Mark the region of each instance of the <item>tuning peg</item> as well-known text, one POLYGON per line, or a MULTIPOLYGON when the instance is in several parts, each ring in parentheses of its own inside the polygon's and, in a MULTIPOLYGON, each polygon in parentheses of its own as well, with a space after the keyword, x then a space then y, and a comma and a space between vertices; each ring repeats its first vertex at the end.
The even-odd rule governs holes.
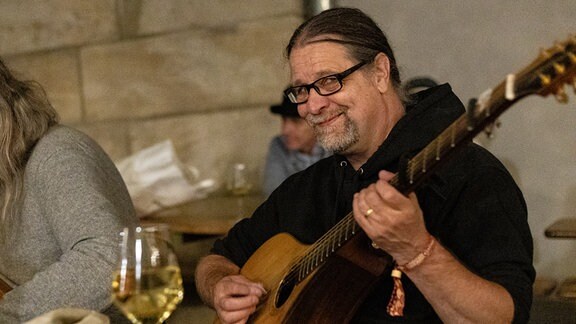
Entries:
POLYGON ((565 71, 565 66, 561 64, 554 62, 556 63, 553 63, 554 70, 559 74, 563 74, 565 71))
POLYGON ((573 52, 568 52, 567 56, 568 55, 570 59, 570 61, 574 64, 576 64, 576 54, 572 53, 573 52))
POLYGON ((565 92, 564 88, 558 88, 556 92, 555 91, 555 96, 558 102, 563 103, 567 103, 568 101, 568 97, 566 93, 565 92))
POLYGON ((546 86, 550 85, 551 81, 551 77, 545 74, 543 74, 539 73, 538 76, 540 78, 542 86, 546 86))

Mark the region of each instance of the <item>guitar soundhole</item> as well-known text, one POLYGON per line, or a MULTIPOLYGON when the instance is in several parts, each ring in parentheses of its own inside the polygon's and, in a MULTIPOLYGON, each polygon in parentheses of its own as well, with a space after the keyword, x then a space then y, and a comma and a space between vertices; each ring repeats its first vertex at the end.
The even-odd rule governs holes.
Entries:
POLYGON ((289 297, 293 290, 295 285, 293 281, 294 280, 287 280, 289 281, 282 280, 279 287, 278 292, 276 295, 275 306, 276 308, 280 308, 286 301, 289 297))

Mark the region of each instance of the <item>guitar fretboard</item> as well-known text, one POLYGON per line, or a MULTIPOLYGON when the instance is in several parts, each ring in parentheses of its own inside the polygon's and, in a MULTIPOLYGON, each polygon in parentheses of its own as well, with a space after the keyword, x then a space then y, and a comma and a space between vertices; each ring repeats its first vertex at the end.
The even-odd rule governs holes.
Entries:
POLYGON ((295 272, 298 283, 319 266, 330 256, 357 233, 357 232, 362 230, 353 218, 353 213, 349 213, 328 232, 312 245, 306 254, 293 267, 291 272, 295 272))

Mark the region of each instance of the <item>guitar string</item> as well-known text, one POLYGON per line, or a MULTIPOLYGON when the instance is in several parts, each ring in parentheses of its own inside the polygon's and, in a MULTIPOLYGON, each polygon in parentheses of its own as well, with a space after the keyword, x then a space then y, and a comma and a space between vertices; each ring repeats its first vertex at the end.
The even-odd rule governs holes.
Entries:
POLYGON ((337 236, 342 237, 342 232, 344 232, 344 236, 346 239, 354 235, 359 227, 353 219, 352 212, 344 217, 341 221, 337 223, 333 229, 324 235, 306 251, 313 251, 310 253, 305 253, 303 257, 298 260, 291 268, 290 273, 285 277, 289 280, 293 280, 295 276, 298 276, 298 282, 302 280, 327 258, 331 255, 330 254, 328 247, 336 244, 340 244, 343 242, 336 243, 332 242, 334 237, 337 236))

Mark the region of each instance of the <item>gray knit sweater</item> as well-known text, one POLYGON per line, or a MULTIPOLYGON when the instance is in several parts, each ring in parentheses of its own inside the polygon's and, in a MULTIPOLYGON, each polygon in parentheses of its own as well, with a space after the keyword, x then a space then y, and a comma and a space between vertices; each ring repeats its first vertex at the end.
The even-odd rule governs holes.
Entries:
POLYGON ((0 301, 0 323, 22 322, 54 309, 65 307, 76 307, 97 310, 115 317, 117 312, 110 304, 111 273, 117 260, 118 235, 123 227, 136 224, 136 218, 131 200, 121 177, 111 160, 95 142, 80 132, 64 126, 55 126, 36 145, 26 166, 23 208, 13 229, 5 240, 0 241, 0 273, 17 286, 0 301))

